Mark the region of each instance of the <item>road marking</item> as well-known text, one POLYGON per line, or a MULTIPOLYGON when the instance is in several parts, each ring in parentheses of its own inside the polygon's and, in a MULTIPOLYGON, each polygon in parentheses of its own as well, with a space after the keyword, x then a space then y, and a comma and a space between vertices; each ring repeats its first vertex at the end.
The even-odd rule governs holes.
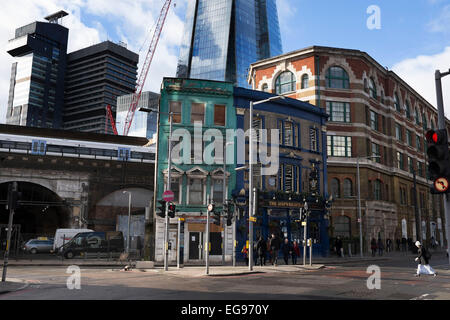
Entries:
POLYGON ((430 295, 428 294, 424 294, 418 297, 413 298, 410 300, 432 300, 430 299, 424 299, 430 295))

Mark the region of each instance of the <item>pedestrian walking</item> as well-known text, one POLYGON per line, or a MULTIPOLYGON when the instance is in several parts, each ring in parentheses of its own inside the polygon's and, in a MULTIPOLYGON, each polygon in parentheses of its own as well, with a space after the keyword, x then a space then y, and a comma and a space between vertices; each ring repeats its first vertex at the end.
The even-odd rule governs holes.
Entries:
POLYGON ((245 261, 247 266, 249 265, 248 250, 247 244, 246 244, 241 251, 241 253, 243 253, 245 261))
POLYGON ((296 265, 297 263, 297 258, 300 257, 300 247, 298 245, 297 241, 295 241, 293 242, 292 255, 292 259, 293 265, 296 265))
POLYGON ((272 262, 274 266, 277 266, 278 258, 278 253, 280 249, 280 244, 281 246, 280 239, 274 234, 272 234, 272 238, 271 239, 270 244, 272 255, 272 262))
POLYGON ((377 247, 377 243, 375 239, 376 238, 372 238, 371 243, 372 257, 376 256, 377 247))
POLYGON ((266 256, 267 246, 266 241, 262 238, 264 237, 260 237, 256 245, 256 251, 258 256, 260 260, 260 266, 261 266, 265 265, 266 261, 266 256))
POLYGON ((383 254, 384 247, 383 242, 380 237, 378 240, 378 243, 377 244, 379 256, 382 256, 383 254))
POLYGON ((405 251, 403 252, 407 251, 407 240, 404 236, 401 241, 402 245, 402 251, 405 251))
POLYGON ((401 242, 399 238, 397 238, 396 241, 397 247, 397 251, 400 251, 401 250, 400 246, 401 242))
POLYGON ((343 255, 343 243, 341 239, 340 240, 340 236, 338 236, 335 241, 335 250, 338 256, 338 257, 342 257, 343 255))
POLYGON ((286 238, 284 241, 283 248, 282 246, 283 257, 286 265, 288 265, 289 258, 292 254, 292 247, 288 239, 286 238))
POLYGON ((386 252, 388 253, 392 251, 392 242, 390 238, 389 237, 386 241, 386 252))
POLYGON ((419 262, 416 275, 418 277, 422 274, 424 274, 433 275, 435 278, 437 274, 429 264, 429 260, 431 259, 431 253, 425 247, 424 248, 420 242, 421 241, 416 241, 415 245, 418 249, 418 255, 414 261, 419 262))
POLYGON ((272 255, 270 243, 271 242, 271 238, 269 235, 268 238, 266 242, 267 246, 266 254, 268 257, 268 261, 269 261, 271 265, 272 263, 272 255))

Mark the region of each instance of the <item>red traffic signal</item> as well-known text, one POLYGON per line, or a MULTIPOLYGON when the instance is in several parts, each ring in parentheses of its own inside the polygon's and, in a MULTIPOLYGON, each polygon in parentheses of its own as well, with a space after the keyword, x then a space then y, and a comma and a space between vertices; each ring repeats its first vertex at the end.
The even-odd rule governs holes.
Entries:
POLYGON ((428 146, 427 150, 428 160, 429 179, 434 181, 432 188, 432 193, 444 193, 448 192, 448 183, 450 176, 450 160, 447 131, 444 128, 439 130, 429 130, 425 135, 428 146))
POLYGON ((169 203, 168 208, 168 214, 170 218, 174 218, 175 216, 176 209, 176 205, 172 203, 169 203))

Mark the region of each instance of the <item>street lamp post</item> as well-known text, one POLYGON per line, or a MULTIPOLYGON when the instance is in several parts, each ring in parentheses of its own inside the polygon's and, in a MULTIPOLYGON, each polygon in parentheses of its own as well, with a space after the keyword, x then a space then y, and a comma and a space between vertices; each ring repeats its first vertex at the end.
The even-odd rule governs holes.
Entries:
MULTIPOLYGON (((167 191, 171 189, 171 163, 172 145, 171 145, 173 121, 173 112, 166 113, 146 108, 140 108, 139 111, 149 113, 154 112, 159 114, 164 114, 169 115, 169 126, 168 149, 168 172, 166 190, 167 191)), ((169 202, 166 202, 165 228, 164 241, 164 270, 168 272, 168 265, 169 247, 168 243, 169 239, 169 217, 168 212, 169 202)))
MULTIPOLYGON (((360 170, 359 161, 360 157, 357 157, 357 179, 358 199, 358 206, 359 226, 360 247, 360 255, 362 259, 363 257, 363 241, 362 224, 361 203, 360 179, 360 170)), ((373 159, 380 158, 380 156, 371 156, 367 157, 361 157, 364 159, 373 159)))
POLYGON ((255 214, 254 209, 254 205, 253 201, 254 197, 253 178, 253 143, 253 109, 255 105, 261 104, 272 101, 280 99, 285 99, 285 96, 275 96, 270 98, 256 102, 250 101, 250 106, 249 127, 250 131, 249 142, 249 200, 249 245, 248 252, 249 266, 249 270, 252 271, 253 269, 253 220, 255 214))
POLYGON ((127 247, 126 251, 129 255, 130 249, 130 238, 131 240, 130 233, 130 229, 131 211, 131 192, 127 191, 123 191, 123 195, 124 194, 128 193, 129 197, 128 214, 128 223, 127 240, 127 247))
MULTIPOLYGON (((438 120, 438 128, 442 130, 446 128, 444 107, 442 89, 442 84, 441 79, 446 76, 450 75, 450 71, 442 73, 438 70, 436 70, 435 74, 436 94, 437 98, 438 120)), ((446 225, 445 229, 447 238, 447 252, 450 264, 450 234, 449 236, 450 228, 450 195, 445 193, 444 198, 444 205, 446 225)))

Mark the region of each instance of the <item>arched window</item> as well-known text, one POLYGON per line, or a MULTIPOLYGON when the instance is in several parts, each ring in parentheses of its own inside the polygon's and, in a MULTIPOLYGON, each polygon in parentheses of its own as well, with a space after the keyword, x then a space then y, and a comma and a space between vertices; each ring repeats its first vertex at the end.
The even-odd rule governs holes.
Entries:
POLYGON ((369 84, 370 96, 375 99, 377 99, 377 91, 374 79, 372 77, 369 82, 369 84))
POLYGON ((375 180, 373 183, 373 192, 374 200, 381 200, 381 181, 379 180, 375 180))
POLYGON ((409 120, 411 117, 411 113, 410 106, 408 101, 405 102, 405 108, 406 116, 409 120))
POLYGON ((431 120, 431 129, 434 130, 436 128, 434 120, 431 120))
POLYGON ((418 109, 416 107, 415 112, 416 124, 419 125, 420 125, 420 117, 419 113, 420 114, 418 109))
POLYGON ((268 92, 268 86, 265 82, 262 86, 262 91, 264 92, 268 92))
POLYGON ((331 88, 344 89, 349 89, 349 77, 347 72, 342 68, 337 66, 332 66, 334 67, 330 67, 327 71, 326 76, 327 87, 331 88))
POLYGON ((426 130, 428 129, 428 125, 425 113, 422 114, 422 119, 423 129, 426 130))
POLYGON ((367 93, 369 92, 369 87, 367 79, 364 79, 363 83, 364 87, 364 91, 367 93))
POLYGON ((333 224, 334 226, 334 235, 335 237, 339 236, 342 238, 350 238, 351 234, 350 226, 351 226, 350 222, 351 222, 350 218, 346 216, 340 216, 336 217, 333 224))
POLYGON ((384 103, 385 101, 384 91, 382 89, 380 92, 381 102, 384 103))
POLYGON ((343 194, 344 198, 349 198, 353 196, 353 188, 352 181, 350 179, 346 179, 344 180, 343 189, 343 194))
POLYGON ((289 71, 285 71, 278 76, 275 82, 276 92, 276 94, 280 95, 288 92, 292 92, 296 90, 296 82, 295 77, 293 73, 289 71))
POLYGON ((395 110, 399 112, 401 111, 399 98, 396 92, 394 95, 394 104, 395 110))
POLYGON ((338 179, 336 178, 335 178, 331 180, 331 193, 334 199, 340 198, 340 184, 338 179))
POLYGON ((301 88, 304 89, 308 88, 309 86, 309 76, 306 74, 305 73, 302 77, 301 82, 301 88))

